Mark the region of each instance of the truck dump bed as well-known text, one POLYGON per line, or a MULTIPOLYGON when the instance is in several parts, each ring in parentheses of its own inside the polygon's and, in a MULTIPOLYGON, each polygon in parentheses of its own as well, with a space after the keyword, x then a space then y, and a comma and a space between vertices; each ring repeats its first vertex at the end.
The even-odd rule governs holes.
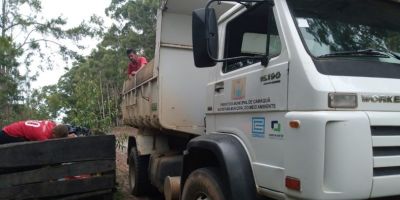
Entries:
MULTIPOLYGON (((211 71, 206 69, 197 69, 194 64, 192 49, 191 14, 194 9, 204 7, 207 1, 203 0, 199 1, 193 0, 182 1, 178 0, 170 0, 164 2, 158 12, 157 21, 157 26, 155 56, 154 60, 138 71, 136 77, 125 82, 124 87, 122 105, 123 120, 125 124, 135 127, 151 128, 173 130, 180 132, 196 134, 200 134, 204 133, 204 120, 206 108, 206 86, 209 81, 211 71)), ((219 6, 220 14, 232 7, 231 3, 224 6, 219 6)))

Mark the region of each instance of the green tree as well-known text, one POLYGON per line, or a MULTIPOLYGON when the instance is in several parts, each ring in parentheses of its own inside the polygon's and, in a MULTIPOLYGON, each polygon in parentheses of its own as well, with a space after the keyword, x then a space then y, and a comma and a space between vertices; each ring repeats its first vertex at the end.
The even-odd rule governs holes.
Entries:
MULTIPOLYGON (((101 19, 95 16, 90 19, 90 25, 86 22, 82 22, 79 26, 68 29, 65 28, 66 20, 61 17, 46 19, 40 15, 42 9, 40 0, 0 0, 0 83, 0 115, 0 121, 10 121, 28 117, 33 118, 34 114, 22 116, 13 109, 17 104, 20 107, 27 107, 28 110, 36 110, 31 104, 30 91, 31 82, 36 79, 37 73, 31 73, 31 68, 42 69, 51 69, 53 65, 53 57, 57 55, 61 56, 64 60, 75 59, 82 60, 81 56, 66 45, 68 43, 79 49, 85 48, 77 42, 87 36, 99 35, 103 32, 101 19), (21 75, 17 69, 25 66, 26 74, 21 75)), ((26 113, 36 113, 30 111, 26 113)))
POLYGON ((9 37, 0 37, 0 98, 0 126, 3 125, 11 120, 10 115, 11 117, 13 113, 13 109, 10 105, 14 102, 17 102, 19 98, 18 93, 18 84, 22 79, 17 69, 18 63, 15 58, 21 53, 15 49, 15 47, 9 37))
POLYGON ((120 95, 122 88, 123 81, 127 77, 126 72, 128 61, 125 52, 127 48, 132 47, 138 50, 149 59, 154 58, 156 15, 158 4, 158 0, 116 1, 113 0, 105 13, 116 21, 106 32, 102 34, 103 38, 94 51, 86 58, 76 63, 60 80, 57 85, 59 91, 62 95, 63 108, 60 109, 67 115, 64 119, 65 122, 81 125, 104 130, 111 126, 118 125, 118 121, 120 114, 120 95))
POLYGON ((63 75, 55 86, 48 86, 39 91, 34 91, 31 97, 31 104, 36 107, 41 111, 35 114, 39 115, 48 115, 52 117, 64 114, 64 122, 88 127, 105 131, 112 126, 118 125, 118 121, 120 113, 120 95, 124 79, 127 77, 126 71, 128 60, 125 52, 127 48, 132 47, 137 49, 150 60, 154 56, 156 17, 156 13, 158 5, 158 0, 139 0, 135 1, 113 1, 105 12, 116 22, 105 32, 96 32, 96 34, 102 36, 101 42, 97 45, 97 49, 92 51, 90 55, 75 62, 72 67, 67 73, 63 75))
POLYGON ((49 86, 45 86, 39 90, 40 89, 36 89, 32 91, 30 99, 30 107, 35 108, 36 112, 36 118, 51 118, 55 119, 56 118, 61 114, 62 102, 62 98, 60 94, 56 85, 51 85, 49 86))
POLYGON ((105 36, 102 45, 105 46, 109 46, 115 49, 121 48, 125 49, 131 47, 143 52, 143 55, 147 56, 150 59, 154 57, 155 37, 157 8, 159 7, 159 0, 138 0, 134 1, 124 0, 112 0, 110 5, 106 10, 107 15, 116 20, 117 23, 111 28, 105 36))

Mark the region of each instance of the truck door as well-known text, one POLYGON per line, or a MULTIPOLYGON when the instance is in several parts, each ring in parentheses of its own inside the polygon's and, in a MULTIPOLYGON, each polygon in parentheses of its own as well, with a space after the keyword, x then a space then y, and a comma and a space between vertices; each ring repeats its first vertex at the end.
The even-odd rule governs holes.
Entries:
POLYGON ((264 177, 272 174, 283 175, 283 150, 284 130, 283 126, 284 115, 287 109, 288 73, 288 55, 280 28, 277 24, 275 10, 266 4, 257 4, 221 24, 223 34, 221 38, 224 42, 223 47, 223 58, 243 56, 265 55, 268 47, 270 60, 267 66, 263 66, 259 59, 241 59, 223 62, 216 70, 216 80, 213 84, 209 84, 209 94, 213 92, 213 120, 215 120, 215 131, 235 134, 243 140, 250 154, 257 185, 279 191, 283 186, 273 179, 264 177))

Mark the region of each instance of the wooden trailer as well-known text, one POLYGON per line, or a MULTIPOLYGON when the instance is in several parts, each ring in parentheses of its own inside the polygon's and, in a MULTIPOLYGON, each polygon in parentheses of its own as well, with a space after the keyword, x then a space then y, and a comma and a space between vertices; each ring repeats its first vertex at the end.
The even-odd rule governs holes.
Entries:
POLYGON ((51 140, 40 142, 25 142, 0 145, 0 200, 7 199, 89 199, 112 199, 112 195, 115 187, 115 136, 90 136, 88 137, 68 138, 51 140))

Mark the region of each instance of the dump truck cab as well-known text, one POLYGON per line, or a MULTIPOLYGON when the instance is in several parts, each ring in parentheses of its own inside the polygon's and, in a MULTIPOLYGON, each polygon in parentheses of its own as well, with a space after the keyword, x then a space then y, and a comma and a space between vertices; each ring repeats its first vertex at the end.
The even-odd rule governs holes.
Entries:
POLYGON ((399 3, 394 1, 361 1, 287 0, 283 1, 243 2, 218 19, 218 32, 214 32, 212 14, 207 14, 207 10, 201 10, 194 14, 194 18, 201 18, 204 11, 204 30, 193 26, 193 31, 205 34, 203 39, 201 34, 194 39, 195 62, 198 67, 213 67, 215 79, 208 84, 206 121, 208 134, 231 134, 239 139, 248 153, 257 190, 261 194, 271 197, 309 199, 361 199, 400 195, 397 188, 400 183, 399 156, 396 150, 400 144, 397 140, 400 135, 400 64, 400 27, 396 22, 400 8, 399 3), (206 45, 201 46, 202 38, 206 45))
MULTIPOLYGON (((210 199, 255 199, 267 197, 278 199, 362 199, 399 196, 400 173, 400 26, 396 21, 400 16, 400 5, 398 1, 386 0, 284 0, 222 1, 169 0, 162 1, 158 16, 156 50, 152 74, 124 94, 125 118, 129 125, 139 128, 138 133, 130 137, 129 162, 132 167, 133 183, 145 182, 157 187, 169 200, 178 197, 185 200, 210 199)), ((134 183, 134 195, 146 191, 134 183)))

